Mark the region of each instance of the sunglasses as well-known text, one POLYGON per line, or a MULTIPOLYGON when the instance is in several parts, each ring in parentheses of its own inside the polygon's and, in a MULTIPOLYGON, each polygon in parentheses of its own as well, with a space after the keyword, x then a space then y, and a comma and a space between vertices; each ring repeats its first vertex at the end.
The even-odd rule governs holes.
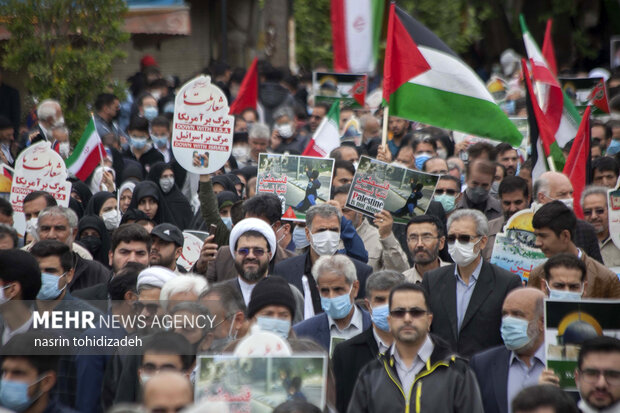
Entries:
POLYGON ((403 308, 397 308, 390 311, 390 315, 394 318, 400 319, 404 318, 407 313, 413 318, 418 318, 428 313, 428 311, 417 307, 407 309, 403 308))
POLYGON ((458 239, 458 242, 462 244, 466 244, 475 239, 480 237, 477 235, 471 236, 473 235, 463 234, 458 235, 454 234, 449 234, 446 238, 448 244, 454 244, 458 239))
POLYGON ((457 193, 457 191, 453 189, 436 189, 435 191, 435 195, 443 195, 444 193, 450 196, 455 196, 457 193))
POLYGON ((238 254, 244 257, 248 256, 251 251, 255 257, 259 258, 263 256, 267 251, 265 249, 256 247, 251 247, 249 248, 241 248, 237 250, 237 254, 238 254))
POLYGON ((585 216, 590 216, 594 213, 596 213, 596 215, 602 215, 605 213, 605 209, 603 208, 596 208, 592 209, 584 209, 583 212, 585 216))
POLYGON ((140 313, 146 308, 147 312, 151 314, 155 313, 157 312, 159 308, 159 304, 153 303, 145 304, 141 302, 138 301, 133 304, 133 307, 135 311, 140 313))

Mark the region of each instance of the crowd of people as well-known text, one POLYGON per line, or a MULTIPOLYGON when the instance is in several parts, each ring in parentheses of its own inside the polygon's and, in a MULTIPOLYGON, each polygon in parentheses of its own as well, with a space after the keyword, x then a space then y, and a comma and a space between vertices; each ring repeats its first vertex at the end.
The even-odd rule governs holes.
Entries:
MULTIPOLYGON (((617 188, 619 175, 620 120, 592 123, 592 180, 579 199, 585 220, 578 219, 573 209, 573 184, 564 173, 549 171, 533 177, 528 155, 506 143, 454 141, 452 132, 389 116, 387 145, 381 141, 382 109, 377 107, 340 110, 341 145, 328 156, 335 159, 330 200, 307 208, 304 222, 286 220, 279 196, 255 191, 259 153, 301 154, 330 107, 311 98, 301 80, 265 63, 260 65, 259 107, 235 116, 232 155, 222 170, 199 176, 182 169, 170 148, 175 85, 162 76, 153 57, 145 56, 126 99, 102 92, 93 104, 96 127, 106 149, 105 158, 85 183, 72 176, 69 207, 60 206, 48 192, 33 191, 22 200, 27 232, 22 236, 13 227, 13 207, 0 197, 0 323, 1 355, 0 406, 10 411, 34 413, 69 412, 227 412, 222 402, 193 401, 197 354, 228 354, 256 330, 271 332, 288 342, 294 354, 323 353, 330 357, 325 406, 313 406, 303 397, 299 382, 287 381, 288 400, 273 412, 513 412, 620 412, 620 340, 612 337, 593 337, 581 343, 575 375, 579 404, 559 388, 559 374, 546 367, 544 299, 620 299, 620 279, 611 268, 620 266, 620 250, 610 238, 608 188, 617 188), (77 337, 143 338, 142 354, 96 354, 87 346, 70 355, 40 354, 29 345, 49 333, 33 327, 34 312, 82 312, 154 318, 178 314, 216 320, 208 326, 196 329, 122 325, 70 332, 77 337), (361 155, 440 176, 426 214, 414 216, 407 224, 396 224, 387 209, 370 217, 347 207, 347 197, 361 155), (519 276, 490 263, 496 237, 514 214, 529 207, 533 212, 534 246, 549 259, 532 270, 526 286, 519 276), (197 259, 190 268, 179 264, 186 230, 208 232, 197 259), (350 119, 359 119, 359 128, 350 129, 350 119)), ((33 130, 19 131, 12 120, 0 115, 0 160, 12 166, 22 149, 45 140, 65 159, 71 152, 60 103, 51 99, 39 102, 33 130)), ((233 100, 244 74, 218 63, 211 68, 212 80, 233 100)), ((502 107, 516 115, 525 105, 517 87, 502 107)), ((619 73, 608 78, 610 92, 620 86, 619 73)), ((518 80, 518 69, 505 75, 518 80)))

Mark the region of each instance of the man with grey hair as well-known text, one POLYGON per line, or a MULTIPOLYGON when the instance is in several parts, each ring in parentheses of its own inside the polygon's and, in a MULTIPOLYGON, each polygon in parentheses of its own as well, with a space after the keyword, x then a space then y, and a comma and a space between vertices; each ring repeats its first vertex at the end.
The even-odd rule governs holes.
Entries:
POLYGON ((258 157, 259 153, 265 153, 269 144, 270 134, 269 127, 263 123, 256 123, 250 127, 248 133, 248 140, 250 147, 250 151, 248 161, 246 166, 258 166, 258 157))
POLYGON ((581 196, 581 205, 585 221, 592 225, 595 229, 600 251, 603 259, 603 263, 608 267, 620 266, 620 249, 615 245, 610 236, 609 228, 608 209, 608 199, 607 192, 609 188, 602 186, 587 186, 581 196))
POLYGON ((69 286, 69 290, 73 291, 93 286, 100 283, 107 283, 111 276, 111 271, 96 260, 87 260, 75 252, 73 248, 73 242, 77 234, 78 226, 78 218, 74 211, 69 208, 58 206, 50 206, 42 210, 38 215, 37 228, 38 240, 57 240, 67 245, 72 250, 75 274, 69 286))
POLYGON ((388 299, 391 289, 405 281, 404 274, 391 270, 384 270, 373 273, 366 281, 366 296, 365 301, 371 315, 372 327, 358 335, 337 345, 334 350, 332 358, 334 372, 336 383, 336 407, 338 411, 345 412, 354 389, 355 382, 362 368, 369 362, 387 351, 392 344, 393 337, 390 331, 387 318, 389 313, 388 299))
POLYGON ((364 298, 366 280, 372 272, 372 267, 364 263, 368 261, 368 255, 363 242, 355 230, 351 221, 343 216, 335 201, 329 201, 329 203, 314 205, 306 211, 306 225, 305 232, 310 245, 304 253, 277 263, 274 267, 273 273, 284 277, 304 293, 304 313, 307 318, 322 311, 320 295, 315 281, 311 274, 313 266, 320 257, 346 253, 350 258, 355 268, 360 285, 358 298, 364 298))
POLYGON ((355 266, 350 258, 341 255, 319 257, 312 268, 312 276, 316 283, 320 296, 321 307, 324 312, 302 322, 293 327, 297 337, 306 337, 315 341, 331 354, 335 345, 359 334, 371 327, 371 317, 366 311, 355 305, 355 299, 360 288, 360 282, 357 276, 355 266))
POLYGON ((59 126, 65 123, 61 106, 57 100, 47 99, 39 103, 37 107, 37 127, 26 133, 22 134, 20 138, 20 143, 18 153, 30 145, 40 141, 47 141, 52 142, 52 128, 55 126, 59 126))
MULTIPOLYGON (((573 210, 573 187, 571 182, 564 173, 548 171, 542 174, 533 184, 532 197, 532 210, 535 212, 543 205, 558 199, 573 210)), ((577 218, 573 242, 589 256, 603 264, 603 262, 595 229, 587 222, 577 218)))
POLYGON ((273 115, 274 122, 273 129, 271 136, 271 148, 274 153, 284 153, 301 154, 305 148, 307 143, 307 139, 297 133, 295 125, 295 118, 293 110, 289 106, 284 106, 277 109, 273 115))
POLYGON ((499 267, 484 261, 481 254, 488 240, 488 221, 481 211, 469 209, 456 210, 449 218, 447 225, 448 229, 446 238, 450 255, 455 263, 427 272, 422 281, 422 285, 429 295, 428 303, 434 316, 431 331, 448 342, 452 350, 465 357, 494 346, 502 344, 500 329, 502 314, 502 305, 507 294, 513 289, 522 285, 519 277, 499 267))

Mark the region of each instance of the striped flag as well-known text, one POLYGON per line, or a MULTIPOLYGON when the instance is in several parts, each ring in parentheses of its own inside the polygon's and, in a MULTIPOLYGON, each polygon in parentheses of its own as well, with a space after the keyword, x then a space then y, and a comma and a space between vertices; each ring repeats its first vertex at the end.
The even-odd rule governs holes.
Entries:
POLYGON ((591 170, 590 159, 591 161, 590 144, 590 118, 591 106, 588 105, 583 115, 579 129, 571 148, 563 173, 570 178, 573 188, 573 208, 578 218, 583 219, 584 215, 581 206, 581 196, 585 186, 590 182, 589 175, 591 170))
POLYGON ((82 181, 86 180, 97 166, 102 160, 105 149, 97 132, 92 115, 90 120, 77 145, 74 149, 71 155, 65 162, 68 172, 73 173, 76 177, 82 181))
POLYGON ((336 100, 332 105, 328 113, 322 121, 312 138, 303 152, 302 155, 307 156, 319 157, 326 158, 332 150, 340 146, 339 117, 340 119, 340 101, 336 100))
POLYGON ((542 54, 546 60, 553 75, 557 77, 557 65, 556 60, 552 38, 552 27, 553 21, 552 19, 548 19, 546 27, 542 50, 542 54))
POLYGON ((495 102, 482 81, 469 66, 464 63, 460 58, 431 31, 392 3, 390 10, 384 71, 383 98, 389 105, 389 114, 439 127, 463 132, 509 143, 516 148, 521 144, 522 136, 517 129, 495 102))
POLYGON ((354 72, 363 73, 374 72, 378 53, 385 5, 385 0, 331 0, 332 39, 334 58, 334 69, 338 72, 354 72))

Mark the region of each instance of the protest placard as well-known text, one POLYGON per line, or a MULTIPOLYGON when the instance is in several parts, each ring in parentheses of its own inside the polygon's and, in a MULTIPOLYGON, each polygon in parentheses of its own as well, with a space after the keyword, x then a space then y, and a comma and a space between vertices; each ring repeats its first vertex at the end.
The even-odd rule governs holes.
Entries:
POLYGON ((553 369, 555 373, 560 379, 560 385, 564 390, 577 391, 574 379, 574 373, 581 344, 588 339, 600 336, 609 336, 620 338, 620 300, 581 300, 577 301, 555 300, 545 299, 545 349, 548 368, 553 369))
POLYGON ((0 163, 0 196, 8 200, 10 199, 10 195, 13 176, 13 169, 4 163, 0 163))
POLYGON ((377 213, 384 210, 390 211, 396 223, 407 223, 414 216, 425 214, 434 192, 439 176, 425 173, 386 163, 366 156, 361 156, 347 199, 346 207, 350 208, 372 217, 377 213))
POLYGON ((13 210, 14 228, 23 235, 26 228, 26 223, 23 211, 23 200, 30 193, 34 191, 45 191, 52 195, 60 206, 68 207, 71 190, 71 183, 66 181, 67 177, 67 169, 64 161, 58 153, 51 149, 51 144, 45 140, 30 146, 19 155, 16 161, 11 189, 10 200, 13 210))
POLYGON ((590 78, 571 78, 561 77, 559 80, 565 93, 574 104, 578 111, 582 114, 588 105, 592 105, 591 112, 594 116, 610 112, 608 102, 605 82, 602 77, 590 78))
POLYGON ((183 86, 176 96, 172 138, 172 150, 175 157, 181 166, 190 172, 198 174, 208 174, 220 169, 229 159, 232 149, 232 139, 234 127, 234 117, 229 115, 229 109, 227 100, 223 92, 216 86, 212 84, 209 76, 199 76, 190 81, 183 86))
POLYGON ((260 153, 257 180, 257 193, 273 193, 277 195, 282 204, 283 219, 295 221, 305 221, 306 211, 312 206, 330 200, 331 184, 333 174, 334 160, 330 158, 321 158, 292 155, 270 154, 260 153))
POLYGON ((177 265, 179 265, 186 269, 187 271, 191 271, 191 269, 200 256, 200 252, 203 245, 203 241, 197 236, 185 230, 183 233, 184 238, 184 242, 183 249, 181 254, 177 260, 177 265))
POLYGON ((620 189, 609 189, 608 192, 608 214, 609 234, 614 244, 617 248, 620 248, 620 189))
POLYGON ((367 90, 367 75, 363 74, 338 73, 324 72, 313 72, 313 92, 315 103, 321 102, 325 102, 332 106, 334 101, 340 100, 344 107, 359 108, 364 107, 367 90))
POLYGON ((196 377, 195 390, 195 402, 205 401, 227 402, 230 413, 249 413, 270 412, 277 406, 287 400, 296 400, 307 401, 322 409, 326 405, 327 355, 305 353, 301 355, 284 357, 240 357, 223 355, 219 356, 199 356, 197 362, 199 369, 196 377))
POLYGON ((534 214, 532 210, 528 209, 516 212, 505 225, 504 232, 496 234, 492 256, 490 262, 515 274, 519 275, 523 282, 527 283, 529 278, 530 273, 536 266, 544 264, 547 259, 543 252, 535 246, 535 241, 536 237, 532 225, 532 219, 534 214))

